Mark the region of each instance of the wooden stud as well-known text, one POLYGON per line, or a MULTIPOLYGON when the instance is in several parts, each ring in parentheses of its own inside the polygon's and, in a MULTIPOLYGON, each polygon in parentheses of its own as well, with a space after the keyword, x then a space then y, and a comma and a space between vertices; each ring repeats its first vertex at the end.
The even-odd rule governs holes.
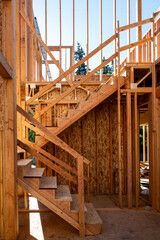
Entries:
POLYGON ((82 159, 77 159, 78 161, 78 192, 79 208, 79 231, 80 237, 84 237, 85 235, 85 224, 84 207, 84 186, 83 169, 83 163, 82 159))
MULTIPOLYGON (((157 60, 160 56, 160 33, 157 37, 157 60)), ((157 29, 160 29, 160 20, 158 20, 157 23, 157 29)))
POLYGON ((145 149, 146 148, 145 143, 145 124, 143 127, 143 162, 147 161, 146 160, 145 149))
MULTIPOLYGON (((45 0, 45 43, 47 47, 47 0, 45 0)), ((45 79, 47 82, 47 51, 45 51, 45 79)))
POLYGON ((132 208, 132 160, 131 143, 131 93, 129 92, 127 92, 127 174, 128 178, 127 181, 128 197, 128 207, 129 209, 132 208))
POLYGON ((120 42, 119 25, 119 21, 117 21, 117 35, 118 35, 117 39, 118 55, 118 69, 117 67, 118 73, 118 155, 119 171, 119 207, 122 208, 122 165, 121 148, 121 109, 120 96, 121 98, 120 93, 121 95, 120 90, 120 50, 119 52, 120 46, 120 42))
MULTIPOLYGON (((89 0, 87 0, 87 56, 89 53, 89 0)), ((87 75, 89 72, 89 60, 87 60, 87 75)))
MULTIPOLYGON (((75 0, 73 0, 73 44, 72 53, 72 57, 73 65, 75 65, 75 55, 74 57, 75 51, 75 0)), ((74 78, 75 72, 73 69, 72 76, 72 81, 74 81, 74 78)))
POLYGON ((156 208, 156 172, 156 147, 157 149, 156 140, 156 75, 155 58, 155 23, 153 20, 152 25, 151 33, 152 37, 152 63, 153 61, 152 66, 152 179, 153 177, 152 182, 152 206, 155 210, 156 208))
MULTIPOLYGON (((136 18, 137 22, 141 21, 142 19, 142 0, 136 0, 136 18)), ((142 47, 141 45, 137 47, 137 55, 136 53, 137 58, 137 62, 142 62, 142 47)), ((140 27, 137 27, 137 41, 138 41, 142 39, 142 26, 138 26, 140 27)))
MULTIPOLYGON (((100 0, 100 44, 102 44, 103 40, 103 23, 102 8, 102 0, 100 0)), ((101 69, 100 72, 100 81, 103 81, 103 69, 101 69)), ((100 54, 101 58, 101 65, 103 61, 103 51, 101 48, 101 56, 100 54)))
MULTIPOLYGON (((116 34, 116 0, 113 0, 113 34, 116 34)), ((114 75, 116 75, 116 59, 114 59, 114 75)), ((113 50, 115 54, 116 52, 116 38, 114 41, 114 47, 113 50)))
MULTIPOLYGON (((127 0, 127 24, 130 25, 130 0, 127 0)), ((128 29, 127 34, 127 42, 129 46, 130 43, 130 29, 128 29)), ((132 61, 131 60, 130 55, 130 49, 128 49, 128 62, 132 61)))
MULTIPOLYGON (((59 52, 60 66, 62 66, 62 48, 61 50, 62 42, 62 28, 61 13, 61 0, 59 0, 59 15, 60 29, 60 47, 59 52)), ((61 72, 58 73, 61 74, 61 72)))
POLYGON ((138 136, 139 138, 138 131, 138 123, 137 119, 138 115, 137 102, 137 93, 135 93, 134 98, 134 111, 135 119, 134 117, 135 123, 135 128, 134 126, 135 134, 135 139, 134 137, 135 143, 135 158, 136 174, 136 208, 138 208, 139 191, 139 181, 140 181, 139 177, 139 173, 140 167, 138 155, 138 136))

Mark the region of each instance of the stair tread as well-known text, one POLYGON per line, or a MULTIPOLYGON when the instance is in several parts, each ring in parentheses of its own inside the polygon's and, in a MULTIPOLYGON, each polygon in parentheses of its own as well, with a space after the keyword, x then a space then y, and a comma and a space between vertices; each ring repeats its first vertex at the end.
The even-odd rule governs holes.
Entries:
POLYGON ((17 152, 17 154, 24 153, 26 152, 22 149, 18 149, 17 152))
POLYGON ((56 190, 55 193, 55 200, 62 201, 72 201, 72 197, 68 186, 66 185, 58 185, 56 190))
MULTIPOLYGON (((73 212, 79 212, 79 205, 78 194, 73 194, 71 195, 72 197, 72 201, 70 205, 70 211, 73 212)), ((84 208, 85 213, 87 210, 86 205, 84 208)))
POLYGON ((40 183, 39 188, 42 189, 56 189, 57 187, 57 177, 53 176, 44 176, 40 179, 40 183))
POLYGON ((37 178, 41 178, 43 175, 45 168, 30 168, 25 172, 24 177, 32 177, 35 178, 33 177, 37 178))
POLYGON ((26 166, 33 161, 31 160, 33 159, 21 159, 17 161, 17 166, 21 166, 22 167, 26 166))
POLYGON ((87 212, 85 212, 85 223, 88 224, 101 224, 103 223, 100 217, 97 212, 92 203, 85 203, 85 204, 87 208, 87 212))

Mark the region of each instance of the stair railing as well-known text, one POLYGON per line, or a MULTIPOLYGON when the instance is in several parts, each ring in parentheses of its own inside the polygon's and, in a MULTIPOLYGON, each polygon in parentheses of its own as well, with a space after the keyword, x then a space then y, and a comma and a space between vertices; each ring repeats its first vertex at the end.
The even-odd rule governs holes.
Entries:
MULTIPOLYGON (((55 171, 66 179, 78 185, 78 189, 79 209, 79 230, 82 234, 85 230, 84 211, 84 182, 85 180, 88 184, 89 179, 88 176, 85 176, 84 171, 84 164, 88 165, 87 166, 87 170, 89 167, 89 160, 85 158, 82 156, 59 138, 51 133, 51 132, 35 119, 30 115, 23 109, 18 105, 17 106, 17 112, 23 116, 23 117, 27 120, 23 121, 24 126, 31 129, 59 147, 73 156, 77 161, 77 170, 58 159, 38 146, 36 144, 29 141, 25 138, 22 138, 17 140, 17 144, 22 148, 38 159, 47 166, 55 171)), ((89 188, 88 190, 88 196, 89 194, 89 188)))
MULTIPOLYGON (((31 104, 32 102, 43 94, 47 91, 58 82, 60 81, 69 74, 73 72, 76 68, 89 59, 102 49, 113 41, 118 37, 117 34, 115 34, 90 53, 80 61, 73 66, 61 75, 51 83, 45 87, 26 102, 27 104, 31 104)), ((117 53, 115 53, 107 59, 101 64, 93 70, 87 75, 82 78, 79 82, 77 82, 67 90, 64 93, 64 94, 59 97, 50 104, 37 113, 34 117, 37 119, 61 100, 73 91, 83 83, 93 76, 96 72, 100 70, 106 65, 110 62, 117 57, 117 53)), ((152 37, 150 36, 146 38, 135 42, 125 46, 120 47, 119 51, 121 52, 134 47, 138 46, 143 45, 152 41, 152 37)), ((120 32, 136 27, 141 26, 145 24, 147 24, 153 21, 153 17, 145 20, 121 27, 120 28, 120 32)), ((159 32, 157 29, 156 36, 158 36, 159 32)), ((157 12, 156 15, 154 16, 157 16, 157 12)))

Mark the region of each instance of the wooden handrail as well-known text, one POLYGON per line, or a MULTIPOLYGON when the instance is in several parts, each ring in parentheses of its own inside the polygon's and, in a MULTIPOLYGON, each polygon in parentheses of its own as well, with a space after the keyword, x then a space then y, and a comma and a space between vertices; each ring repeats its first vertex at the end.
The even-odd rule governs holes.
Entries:
POLYGON ((101 69, 110 62, 117 56, 117 53, 114 54, 93 70, 87 75, 83 76, 85 77, 83 78, 73 86, 64 92, 64 94, 58 97, 50 104, 37 113, 34 117, 36 119, 47 111, 61 100, 69 94, 75 89, 80 86, 80 85, 86 81, 91 77, 98 71, 101 69))
POLYGON ((120 52, 121 52, 134 47, 137 46, 138 46, 147 42, 151 42, 152 41, 152 37, 148 37, 148 38, 137 41, 128 45, 126 45, 122 47, 120 47, 120 52))
MULTIPOLYGON (((68 164, 57 158, 37 145, 36 144, 31 142, 24 138, 22 138, 22 142, 27 145, 31 148, 35 150, 40 154, 42 154, 45 158, 46 156, 47 160, 51 161, 53 164, 53 162, 57 164, 59 164, 55 166, 58 167, 58 173, 60 174, 62 173, 59 173, 61 169, 59 169, 59 166, 70 172, 75 175, 78 176, 78 171, 72 167, 68 165, 68 164)), ((88 182, 89 178, 86 176, 84 176, 84 180, 88 182)), ((57 170, 55 169, 54 169, 55 171, 57 170)), ((39 157, 38 159, 40 160, 39 157)), ((48 167, 47 163, 46 164, 48 167)))
POLYGON ((116 36, 117 35, 114 35, 112 36, 99 46, 91 52, 81 60, 68 69, 67 71, 62 74, 52 82, 50 84, 45 87, 31 98, 25 102, 27 103, 25 104, 29 104, 39 97, 53 86, 58 82, 60 81, 75 70, 77 68, 93 56, 109 44, 114 40, 115 40, 116 36))
MULTIPOLYGON (((42 135, 45 138, 49 141, 50 141, 64 150, 69 153, 74 157, 75 157, 77 160, 80 156, 82 160, 83 158, 83 162, 87 164, 89 164, 89 160, 80 155, 80 154, 73 149, 67 144, 64 142, 58 137, 53 134, 39 122, 18 105, 17 106, 17 111, 26 118, 29 122, 33 123, 42 135)), ((31 124, 30 126, 32 127, 31 124)))
POLYGON ((123 26, 119 28, 119 32, 120 32, 133 28, 147 24, 151 22, 153 22, 153 18, 147 18, 149 19, 142 20, 138 22, 133 23, 128 25, 123 26))
POLYGON ((62 176, 68 180, 74 182, 76 184, 77 184, 77 180, 76 178, 65 171, 57 165, 52 162, 44 156, 36 151, 35 149, 31 147, 27 144, 18 139, 17 140, 17 145, 21 147, 23 149, 28 152, 35 157, 40 160, 40 161, 51 169, 55 171, 62 176))

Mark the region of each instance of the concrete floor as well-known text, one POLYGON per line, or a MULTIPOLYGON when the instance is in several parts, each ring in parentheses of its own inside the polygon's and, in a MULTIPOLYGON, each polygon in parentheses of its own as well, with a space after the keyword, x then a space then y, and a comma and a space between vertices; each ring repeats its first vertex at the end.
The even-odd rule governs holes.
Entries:
MULTIPOLYGON (((97 239, 108 240, 129 240, 127 239, 136 240, 160 240, 160 213, 154 211, 149 207, 145 207, 145 210, 117 210, 118 197, 116 196, 96 195, 91 197, 91 201, 96 208, 113 208, 109 211, 98 211, 100 216, 103 221, 102 230, 102 234, 95 236, 89 236, 84 239, 91 240, 97 239)), ((72 227, 55 214, 51 212, 46 212, 44 213, 19 213, 20 229, 19 240, 27 240, 25 239, 34 240, 65 240, 63 239, 70 240, 72 239, 75 240, 81 239, 78 235, 78 231, 72 227)), ((29 201, 29 205, 30 209, 46 208, 42 204, 38 203, 37 200, 31 197, 29 201)), ((23 209, 23 199, 20 199, 19 203, 19 207, 23 209)), ((144 207, 144 203, 140 200, 140 205, 144 207)), ((124 195, 124 205, 126 205, 126 198, 124 195)))

